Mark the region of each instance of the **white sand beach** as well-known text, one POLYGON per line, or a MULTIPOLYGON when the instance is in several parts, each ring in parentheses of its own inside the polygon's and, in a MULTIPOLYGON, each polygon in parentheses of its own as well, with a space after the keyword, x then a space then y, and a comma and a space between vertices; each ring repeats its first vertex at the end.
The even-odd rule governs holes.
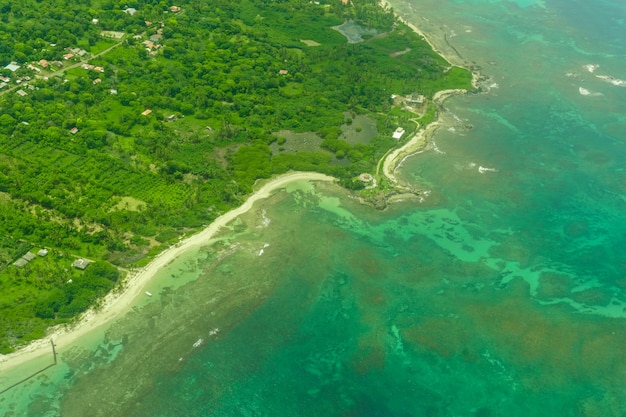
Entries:
POLYGON ((292 172, 274 178, 266 182, 247 199, 243 205, 228 212, 219 217, 202 231, 172 246, 158 255, 145 267, 133 272, 126 280, 121 291, 115 290, 106 296, 101 306, 96 310, 92 309, 83 314, 76 324, 68 326, 53 328, 48 336, 8 355, 0 355, 0 372, 6 371, 43 355, 49 355, 51 351, 50 339, 55 343, 58 352, 62 352, 64 348, 69 346, 76 339, 109 322, 127 310, 134 299, 144 293, 144 288, 160 269, 189 249, 207 243, 223 227, 242 214, 251 209, 255 202, 269 197, 272 192, 281 188, 292 182, 305 180, 334 182, 335 178, 323 174, 311 172, 292 172))

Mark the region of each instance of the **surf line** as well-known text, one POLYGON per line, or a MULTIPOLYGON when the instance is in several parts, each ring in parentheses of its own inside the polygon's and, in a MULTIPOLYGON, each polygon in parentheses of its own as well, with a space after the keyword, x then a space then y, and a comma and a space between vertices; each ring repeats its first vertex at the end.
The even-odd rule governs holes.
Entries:
POLYGON ((57 365, 57 355, 54 343, 52 339, 50 341, 52 349, 53 359, 53 363, 32 374, 21 380, 15 383, 4 389, 0 390, 0 395, 1 395, 10 390, 26 382, 32 378, 38 375, 52 367, 57 365))

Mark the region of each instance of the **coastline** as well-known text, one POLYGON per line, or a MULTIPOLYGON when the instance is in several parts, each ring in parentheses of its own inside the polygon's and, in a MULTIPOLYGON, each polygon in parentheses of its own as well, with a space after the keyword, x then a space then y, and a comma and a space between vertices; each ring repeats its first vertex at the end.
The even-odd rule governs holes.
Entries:
POLYGON ((223 227, 251 209, 256 202, 268 198, 275 191, 294 181, 318 181, 335 182, 335 178, 320 173, 310 172, 292 172, 270 179, 250 195, 242 205, 229 211, 217 218, 208 226, 198 233, 193 235, 170 247, 156 256, 148 265, 133 272, 126 280, 121 290, 114 290, 105 297, 101 305, 97 308, 92 308, 85 312, 75 324, 56 326, 46 337, 33 342, 17 351, 7 355, 0 355, 0 372, 7 371, 42 356, 50 353, 50 341, 52 340, 57 348, 57 352, 61 352, 76 339, 110 322, 124 312, 139 295, 143 293, 145 285, 154 277, 157 271, 175 259, 190 248, 207 243, 223 227))
MULTIPOLYGON (((432 136, 443 124, 441 118, 438 114, 436 118, 432 123, 425 126, 419 126, 417 131, 405 144, 389 153, 384 156, 382 162, 382 174, 396 187, 403 191, 407 191, 411 192, 410 187, 399 183, 399 181, 395 174, 396 170, 406 158, 422 151, 427 147, 429 140, 432 136)), ((434 44, 417 26, 407 21, 394 11, 395 17, 424 39, 432 49, 436 53, 441 56, 452 66, 456 66, 464 68, 471 72, 472 76, 472 85, 474 89, 479 89, 478 83, 481 75, 469 67, 468 63, 454 58, 444 53, 438 48, 434 44)), ((446 99, 454 95, 469 93, 464 89, 450 89, 448 90, 442 90, 435 93, 432 100, 439 110, 446 99)), ((379 5, 384 9, 393 9, 388 0, 380 0, 379 5)))
MULTIPOLYGON (((99 307, 90 309, 81 316, 76 323, 50 328, 51 332, 45 338, 37 340, 8 355, 0 355, 0 372, 8 370, 50 353, 50 341, 52 340, 60 352, 76 339, 110 322, 128 309, 132 302, 144 292, 144 287, 154 276, 157 271, 192 247, 204 244, 208 241, 224 226, 240 215, 250 210, 255 202, 269 197, 271 193, 292 182, 301 180, 334 182, 335 178, 315 172, 292 172, 268 180, 240 206, 229 211, 216 219, 202 231, 183 240, 160 253, 145 267, 132 271, 125 281, 122 288, 114 290, 105 297, 99 307)), ((438 115, 433 122, 425 126, 419 126, 415 134, 405 144, 385 155, 382 161, 382 173, 398 190, 411 192, 410 187, 400 184, 395 174, 396 170, 407 157, 423 151, 428 144, 429 138, 444 124, 438 115)), ((437 48, 419 28, 395 13, 396 17, 424 39, 436 53, 440 55, 452 66, 458 66, 470 70, 473 76, 472 84, 476 89, 479 75, 468 68, 466 63, 456 62, 437 48)), ((468 93, 465 89, 439 90, 433 97, 433 103, 439 108, 447 98, 453 95, 468 93)), ((387 0, 382 0, 378 3, 384 8, 392 7, 387 0)))
MULTIPOLYGON (((443 52, 438 48, 434 44, 425 34, 425 33, 414 24, 406 20, 402 17, 394 10, 395 17, 412 30, 419 35, 427 42, 434 52, 441 56, 449 63, 454 66, 464 67, 467 68, 467 63, 451 57, 443 52)), ((380 0, 379 5, 384 9, 393 9, 392 5, 390 4, 388 0, 380 0)))
MULTIPOLYGON (((428 140, 443 124, 439 115, 435 121, 423 127, 420 126, 414 136, 403 145, 395 149, 385 157, 382 166, 383 175, 396 187, 402 187, 395 173, 402 161, 408 157, 424 150, 428 144, 428 140)), ((450 90, 443 90, 436 93, 433 98, 434 104, 439 108, 447 98, 454 95, 468 93, 463 89, 452 89, 450 90)))

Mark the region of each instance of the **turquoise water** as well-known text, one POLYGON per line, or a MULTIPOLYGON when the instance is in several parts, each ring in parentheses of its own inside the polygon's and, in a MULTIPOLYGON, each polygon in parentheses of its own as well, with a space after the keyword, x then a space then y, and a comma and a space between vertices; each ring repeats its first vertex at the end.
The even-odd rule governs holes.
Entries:
MULTIPOLYGON (((626 416, 626 178, 626 89, 619 82, 626 79, 626 4, 617 1, 549 0, 501 1, 393 0, 396 11, 428 32, 438 48, 482 69, 486 94, 456 97, 447 101, 446 127, 438 130, 431 149, 405 161, 400 175, 432 192, 423 203, 403 202, 381 212, 357 204, 338 188, 327 184, 295 184, 264 201, 225 230, 218 241, 192 251, 162 271, 149 289, 156 296, 143 299, 128 314, 73 346, 60 347, 60 364, 25 384, 0 396, 0 415, 13 416, 569 416, 626 416)), ((0 389, 41 364, 37 363, 0 377, 0 389)))

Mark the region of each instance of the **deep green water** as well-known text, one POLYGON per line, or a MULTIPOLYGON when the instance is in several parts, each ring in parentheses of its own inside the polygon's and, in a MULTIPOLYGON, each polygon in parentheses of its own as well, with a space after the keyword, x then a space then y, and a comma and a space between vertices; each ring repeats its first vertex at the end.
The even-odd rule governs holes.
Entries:
MULTIPOLYGON (((60 347, 60 363, 35 379, 0 396, 0 416, 153 416, 157 417, 208 416, 625 416, 626 404, 626 89, 616 80, 626 80, 626 3, 616 1, 586 0, 392 0, 395 9, 430 34, 438 47, 482 67, 490 93, 452 98, 446 104, 448 125, 435 135, 433 148, 404 162, 402 176, 432 191, 424 203, 404 202, 382 213, 357 204, 332 184, 293 184, 243 216, 217 241, 190 252, 169 266, 148 288, 155 296, 142 298, 130 313, 70 347, 60 347), (592 74, 586 65, 599 65, 592 74)), ((0 377, 0 388, 52 360, 46 358, 0 377)))

